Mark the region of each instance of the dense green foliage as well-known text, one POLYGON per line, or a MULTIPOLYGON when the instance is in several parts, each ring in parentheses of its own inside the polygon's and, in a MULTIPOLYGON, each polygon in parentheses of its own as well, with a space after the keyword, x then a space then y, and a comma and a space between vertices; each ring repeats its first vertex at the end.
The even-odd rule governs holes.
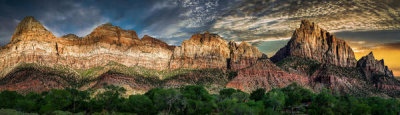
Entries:
POLYGON ((257 89, 250 94, 237 90, 229 88, 220 90, 219 94, 211 94, 202 86, 195 85, 182 87, 177 89, 167 89, 155 88, 142 95, 129 95, 131 96, 122 95, 127 91, 123 88, 114 86, 106 86, 103 91, 81 91, 74 89, 54 89, 40 94, 32 93, 24 95, 19 94, 13 91, 4 91, 0 93, 0 113, 9 114, 35 113, 42 114, 138 114, 142 115, 153 114, 197 114, 201 115, 206 114, 313 114, 376 114, 395 115, 400 113, 400 104, 399 100, 393 99, 387 99, 376 97, 364 97, 340 96, 332 95, 329 90, 325 90, 318 94, 316 94, 307 89, 305 89, 294 83, 284 88, 277 89, 273 89, 267 92, 265 89, 257 89))

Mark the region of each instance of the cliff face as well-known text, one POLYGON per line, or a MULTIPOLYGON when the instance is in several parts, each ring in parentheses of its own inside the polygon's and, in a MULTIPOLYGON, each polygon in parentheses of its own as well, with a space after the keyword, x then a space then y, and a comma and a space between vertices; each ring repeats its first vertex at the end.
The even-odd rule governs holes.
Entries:
POLYGON ((309 21, 302 21, 300 28, 296 30, 288 44, 277 52, 270 60, 256 48, 245 42, 238 44, 233 41, 227 42, 220 36, 206 32, 202 34, 195 34, 188 40, 183 41, 182 45, 177 47, 171 46, 164 42, 146 35, 140 40, 134 30, 124 30, 108 23, 98 27, 85 37, 81 37, 71 34, 60 37, 56 37, 32 17, 28 17, 21 21, 13 35, 10 43, 0 48, 0 90, 17 90, 25 92, 33 91, 38 92, 44 91, 54 88, 64 88, 88 79, 93 81, 82 85, 81 89, 90 88, 101 88, 103 83, 107 83, 125 87, 129 90, 144 92, 155 87, 179 87, 185 85, 201 84, 222 87, 227 87, 239 89, 249 92, 258 88, 264 88, 268 89, 284 87, 294 82, 316 91, 327 88, 339 93, 363 95, 385 95, 397 97, 400 93, 400 81, 395 79, 392 72, 384 64, 383 60, 376 61, 372 53, 362 58, 356 63, 352 49, 342 40, 338 39, 309 21), (86 70, 80 71, 93 67, 105 67, 90 76, 82 77, 86 70), (108 62, 115 62, 123 66, 119 69, 107 67, 108 62), (36 67, 18 67, 22 63, 36 63, 36 67), (141 66, 134 69, 123 69, 131 66, 141 66), (158 76, 170 76, 164 79, 158 76), (154 72, 148 77, 147 72, 154 72), (189 69, 177 69, 179 68, 191 68, 189 69), (52 71, 52 67, 57 68, 52 71), (60 69, 56 67, 66 67, 60 69))
POLYGON ((139 39, 136 32, 132 30, 124 30, 109 23, 101 25, 93 30, 90 34, 81 38, 75 35, 70 34, 60 37, 56 37, 37 21, 32 17, 26 17, 21 22, 16 29, 9 44, 1 48, 0 52, 0 56, 3 57, 0 61, 0 76, 4 76, 11 71, 13 67, 19 63, 35 63, 48 66, 61 65, 65 65, 77 69, 88 69, 93 67, 102 66, 111 61, 119 63, 128 66, 141 66, 150 69, 161 70, 183 68, 212 68, 231 69, 227 67, 232 65, 232 69, 238 69, 246 67, 254 63, 261 57, 262 53, 249 44, 243 43, 239 45, 233 42, 231 48, 226 41, 218 35, 207 32, 203 34, 195 34, 189 40, 185 40, 180 47, 171 46, 162 41, 146 35, 141 39, 139 39))
POLYGON ((350 47, 342 40, 338 39, 333 35, 326 31, 327 30, 322 29, 317 25, 306 20, 302 20, 300 28, 296 29, 291 39, 286 46, 279 50, 271 59, 272 61, 276 62, 286 57, 291 56, 296 56, 306 58, 310 58, 318 61, 324 63, 331 64, 344 67, 355 67, 357 62, 355 58, 354 53, 350 47))
POLYGON ((267 56, 260 52, 257 48, 252 46, 248 43, 244 42, 241 42, 238 46, 234 41, 230 41, 229 44, 229 46, 231 57, 228 63, 229 68, 233 70, 237 70, 242 69, 246 67, 250 66, 254 64, 261 58, 267 58, 267 56))
POLYGON ((181 46, 175 49, 171 59, 170 66, 171 69, 184 68, 226 68, 227 66, 227 59, 230 58, 230 51, 226 42, 219 36, 215 34, 211 34, 208 32, 203 33, 205 34, 196 34, 192 36, 189 40, 184 40, 181 46))
POLYGON ((45 29, 43 25, 32 17, 31 16, 27 16, 29 17, 26 17, 19 23, 14 32, 11 38, 11 43, 14 43, 20 41, 39 40, 43 41, 47 41, 54 40, 56 37, 50 32, 46 29, 45 29))
POLYGON ((384 61, 383 59, 378 61, 379 60, 376 60, 372 52, 371 52, 366 56, 362 57, 357 63, 357 67, 361 68, 367 80, 371 80, 374 75, 381 75, 389 77, 394 77, 393 72, 390 70, 388 68, 385 64, 384 66, 384 61))
POLYGON ((58 65, 66 65, 78 69, 87 69, 93 67, 104 65, 111 61, 117 62, 129 66, 134 66, 136 65, 158 70, 168 69, 168 64, 174 48, 159 40, 146 36, 141 41, 137 36, 136 32, 132 30, 124 30, 116 26, 109 24, 104 24, 98 27, 90 34, 82 38, 80 38, 72 34, 61 37, 56 37, 48 31, 37 21, 32 17, 25 17, 18 26, 12 37, 11 43, 8 44, 0 50, 0 55, 3 59, 0 59, 0 68, 2 76, 11 71, 12 68, 19 63, 36 63, 49 66, 58 65))
POLYGON ((245 42, 238 45, 233 40, 228 43, 219 36, 215 34, 210 34, 208 31, 203 34, 195 34, 188 40, 183 41, 182 46, 175 48, 174 52, 171 59, 170 66, 171 69, 184 68, 223 68, 235 70, 241 69, 249 66, 253 64, 260 58, 264 55, 256 48, 245 42))

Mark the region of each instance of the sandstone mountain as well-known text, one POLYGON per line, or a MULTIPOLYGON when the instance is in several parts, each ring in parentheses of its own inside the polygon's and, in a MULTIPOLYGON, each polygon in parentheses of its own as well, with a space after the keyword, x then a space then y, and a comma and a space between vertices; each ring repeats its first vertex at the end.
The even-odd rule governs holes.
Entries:
POLYGON ((229 44, 222 38, 216 34, 210 34, 208 31, 203 34, 196 34, 192 36, 189 40, 184 40, 181 46, 175 49, 171 59, 170 66, 171 69, 184 68, 224 68, 231 69, 235 70, 247 67, 253 64, 260 58, 264 55, 256 48, 245 42, 242 42, 239 46, 233 41, 229 42, 229 44))
POLYGON ((384 61, 383 59, 378 61, 379 60, 376 60, 372 52, 371 52, 366 56, 362 57, 357 63, 357 67, 360 67, 362 70, 366 78, 370 80, 374 75, 381 75, 389 77, 394 77, 393 72, 390 70, 388 68, 384 63, 384 61))
POLYGON ((357 62, 350 47, 343 41, 309 21, 303 20, 299 28, 294 33, 289 43, 270 59, 251 44, 244 42, 238 44, 234 41, 228 42, 218 35, 209 32, 194 34, 189 40, 184 40, 181 46, 172 46, 162 41, 147 35, 140 39, 135 31, 122 29, 109 23, 101 25, 93 30, 89 35, 82 37, 71 34, 60 37, 56 37, 32 17, 25 17, 15 30, 10 43, 0 48, 0 90, 15 90, 26 93, 31 91, 40 92, 55 88, 75 87, 83 90, 91 88, 95 89, 102 88, 103 84, 111 84, 125 87, 131 94, 142 93, 154 87, 174 88, 186 85, 207 85, 212 92, 227 86, 249 92, 257 88, 264 88, 269 89, 283 87, 295 82, 316 92, 326 88, 330 89, 337 93, 343 93, 355 95, 400 97, 400 81, 393 78, 393 74, 383 62, 375 60, 372 54, 364 57, 357 62))
POLYGON ((281 49, 270 59, 276 62, 289 56, 296 56, 306 58, 310 58, 319 61, 319 62, 331 64, 344 67, 355 67, 357 62, 356 61, 353 50, 348 46, 344 40, 338 39, 333 35, 318 26, 318 25, 307 20, 302 20, 300 28, 296 29, 291 39, 286 46, 281 49))
POLYGON ((231 88, 240 89, 244 91, 252 91, 257 89, 258 88, 265 88, 268 90, 270 90, 274 88, 279 88, 284 87, 294 82, 299 83, 301 86, 308 87, 310 79, 309 77, 303 75, 299 75, 294 73, 289 73, 283 70, 267 59, 263 59, 265 60, 260 61, 249 67, 238 71, 238 75, 232 80, 228 83, 226 87, 231 88))

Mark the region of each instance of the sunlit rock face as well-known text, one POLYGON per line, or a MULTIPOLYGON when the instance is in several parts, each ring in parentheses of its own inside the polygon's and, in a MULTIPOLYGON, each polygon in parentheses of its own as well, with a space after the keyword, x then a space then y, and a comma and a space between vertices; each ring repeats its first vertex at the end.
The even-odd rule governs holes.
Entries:
POLYGON ((175 48, 174 52, 171 59, 170 66, 171 69, 182 68, 222 68, 236 70, 244 68, 249 66, 255 63, 255 62, 264 55, 258 49, 245 42, 238 45, 233 40, 228 43, 222 38, 216 34, 210 34, 208 31, 203 34, 195 34, 188 40, 183 41, 182 46, 175 48))
POLYGON ((211 34, 208 32, 203 33, 205 34, 196 34, 192 36, 189 40, 184 40, 181 46, 176 48, 175 49, 173 55, 171 59, 170 66, 171 69, 182 68, 226 68, 227 66, 227 59, 230 58, 230 51, 228 47, 228 45, 225 40, 219 36, 215 34, 211 34))
POLYGON ((250 66, 254 64, 261 58, 267 58, 267 56, 260 52, 257 48, 252 46, 249 43, 245 42, 241 42, 238 46, 234 41, 230 41, 229 43, 229 47, 231 54, 230 58, 231 57, 228 63, 229 68, 233 70, 237 70, 242 69, 246 67, 250 66))
MULTIPOLYGON (((142 40, 138 38, 136 32, 132 30, 124 30, 110 24, 104 24, 98 27, 91 33, 83 38, 79 38, 72 34, 61 37, 55 37, 52 33, 48 31, 37 21, 32 17, 25 17, 18 26, 12 37, 11 43, 8 44, 0 49, 0 70, 6 70, 14 66, 19 63, 36 63, 44 65, 66 65, 78 69, 87 69, 92 67, 104 65, 111 61, 123 64, 127 66, 134 66, 136 65, 158 70, 168 69, 168 64, 174 48, 159 40, 146 36, 142 40)), ((3 76, 8 71, 2 71, 3 76)))
POLYGON ((371 80, 374 75, 381 75, 389 77, 394 77, 392 71, 388 69, 388 67, 384 64, 384 60, 383 59, 378 61, 379 60, 376 60, 372 52, 369 53, 369 54, 361 58, 357 63, 357 67, 361 68, 363 72, 365 77, 369 80, 371 80))
POLYGON ((21 21, 13 35, 10 43, 0 49, 0 56, 3 56, 0 60, 0 68, 2 76, 11 71, 13 67, 19 63, 36 63, 42 65, 52 66, 57 65, 65 65, 77 69, 87 69, 98 66, 102 66, 111 61, 119 63, 128 66, 141 66, 150 69, 161 70, 183 68, 213 68, 232 69, 237 70, 251 65, 255 63, 257 59, 262 57, 262 53, 256 48, 244 42, 239 45, 235 43, 228 44, 224 39, 217 35, 207 32, 203 34, 195 34, 189 40, 185 40, 180 47, 171 46, 162 41, 146 35, 140 40, 134 30, 124 30, 109 23, 101 25, 93 30, 89 35, 81 38, 75 35, 70 34, 60 37, 56 37, 42 26, 39 22, 32 17, 26 17, 21 21))
POLYGON ((355 67, 357 62, 356 61, 353 50, 348 46, 344 40, 338 39, 336 37, 325 30, 318 27, 318 25, 307 20, 302 20, 300 28, 296 29, 291 39, 285 47, 280 49, 271 59, 272 61, 276 62, 286 57, 291 56, 296 56, 306 58, 310 58, 318 61, 324 63, 331 64, 344 67, 355 67))

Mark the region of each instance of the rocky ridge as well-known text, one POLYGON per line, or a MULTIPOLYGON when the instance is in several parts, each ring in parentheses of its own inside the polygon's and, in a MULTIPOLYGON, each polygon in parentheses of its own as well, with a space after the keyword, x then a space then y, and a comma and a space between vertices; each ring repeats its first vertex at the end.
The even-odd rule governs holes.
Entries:
POLYGON ((379 60, 376 60, 372 52, 369 53, 369 54, 361 58, 357 63, 357 67, 360 67, 362 70, 366 79, 371 80, 374 75, 381 75, 389 77, 394 77, 393 72, 387 68, 389 67, 385 65, 383 59, 378 61, 379 60))
POLYGON ((322 63, 326 63, 344 67, 355 67, 357 62, 356 61, 353 50, 348 45, 344 40, 338 39, 333 35, 318 26, 318 25, 307 20, 302 20, 301 23, 300 28, 296 29, 292 37, 286 46, 280 49, 271 59, 272 61, 277 62, 289 56, 296 56, 306 58, 310 58, 318 61, 322 63))
POLYGON ((256 48, 244 42, 239 48, 230 49, 226 41, 218 35, 207 32, 203 34, 194 34, 191 39, 184 41, 180 47, 171 46, 164 42, 146 35, 143 38, 139 39, 136 32, 132 30, 124 30, 109 23, 104 24, 97 27, 88 36, 80 37, 70 34, 60 37, 56 37, 37 21, 32 17, 26 17, 21 21, 13 35, 10 43, 0 49, 0 54, 3 58, 0 61, 1 76, 5 76, 16 65, 20 63, 36 63, 48 66, 61 65, 71 66, 71 68, 82 69, 89 69, 94 67, 103 66, 109 62, 116 62, 128 66, 140 66, 149 69, 162 70, 184 68, 214 68, 231 69, 227 67, 231 62, 235 68, 243 68, 250 65, 260 58, 262 53, 256 48), (238 59, 242 57, 252 61, 242 61, 240 65, 233 64, 238 63, 238 59), (232 62, 229 60, 232 54, 234 58, 232 62))
POLYGON ((26 17, 18 26, 13 35, 11 42, 0 49, 0 56, 5 57, 0 59, 1 81, 0 90, 19 90, 40 92, 53 88, 64 88, 70 86, 78 86, 72 84, 79 83, 80 89, 95 88, 100 88, 103 83, 118 85, 139 93, 155 87, 179 87, 183 85, 201 84, 219 88, 228 87, 239 89, 249 92, 257 88, 264 88, 268 89, 283 87, 295 82, 304 87, 309 88, 317 92, 323 88, 329 88, 336 92, 341 93, 364 95, 375 95, 398 96, 400 92, 400 82, 394 79, 391 71, 380 61, 375 60, 372 54, 365 57, 356 62, 353 51, 343 40, 338 39, 333 35, 309 21, 303 20, 299 28, 295 30, 292 38, 286 46, 278 51, 270 60, 256 48, 245 42, 238 44, 234 41, 228 42, 218 35, 207 32, 193 35, 190 39, 186 40, 179 46, 171 46, 164 42, 146 35, 140 39, 134 30, 124 30, 109 23, 100 26, 87 36, 81 37, 71 34, 60 37, 56 37, 32 17, 26 17), (42 65, 47 67, 60 66, 71 68, 61 74, 56 70, 51 71, 40 69, 42 65), (20 63, 33 63, 39 65, 38 68, 17 68, 20 63), (110 62, 124 66, 118 67, 104 67, 110 62), (385 77, 370 77, 379 74, 385 77), (74 82, 70 81, 72 75, 74 82), (33 88, 27 86, 38 87, 33 88))

